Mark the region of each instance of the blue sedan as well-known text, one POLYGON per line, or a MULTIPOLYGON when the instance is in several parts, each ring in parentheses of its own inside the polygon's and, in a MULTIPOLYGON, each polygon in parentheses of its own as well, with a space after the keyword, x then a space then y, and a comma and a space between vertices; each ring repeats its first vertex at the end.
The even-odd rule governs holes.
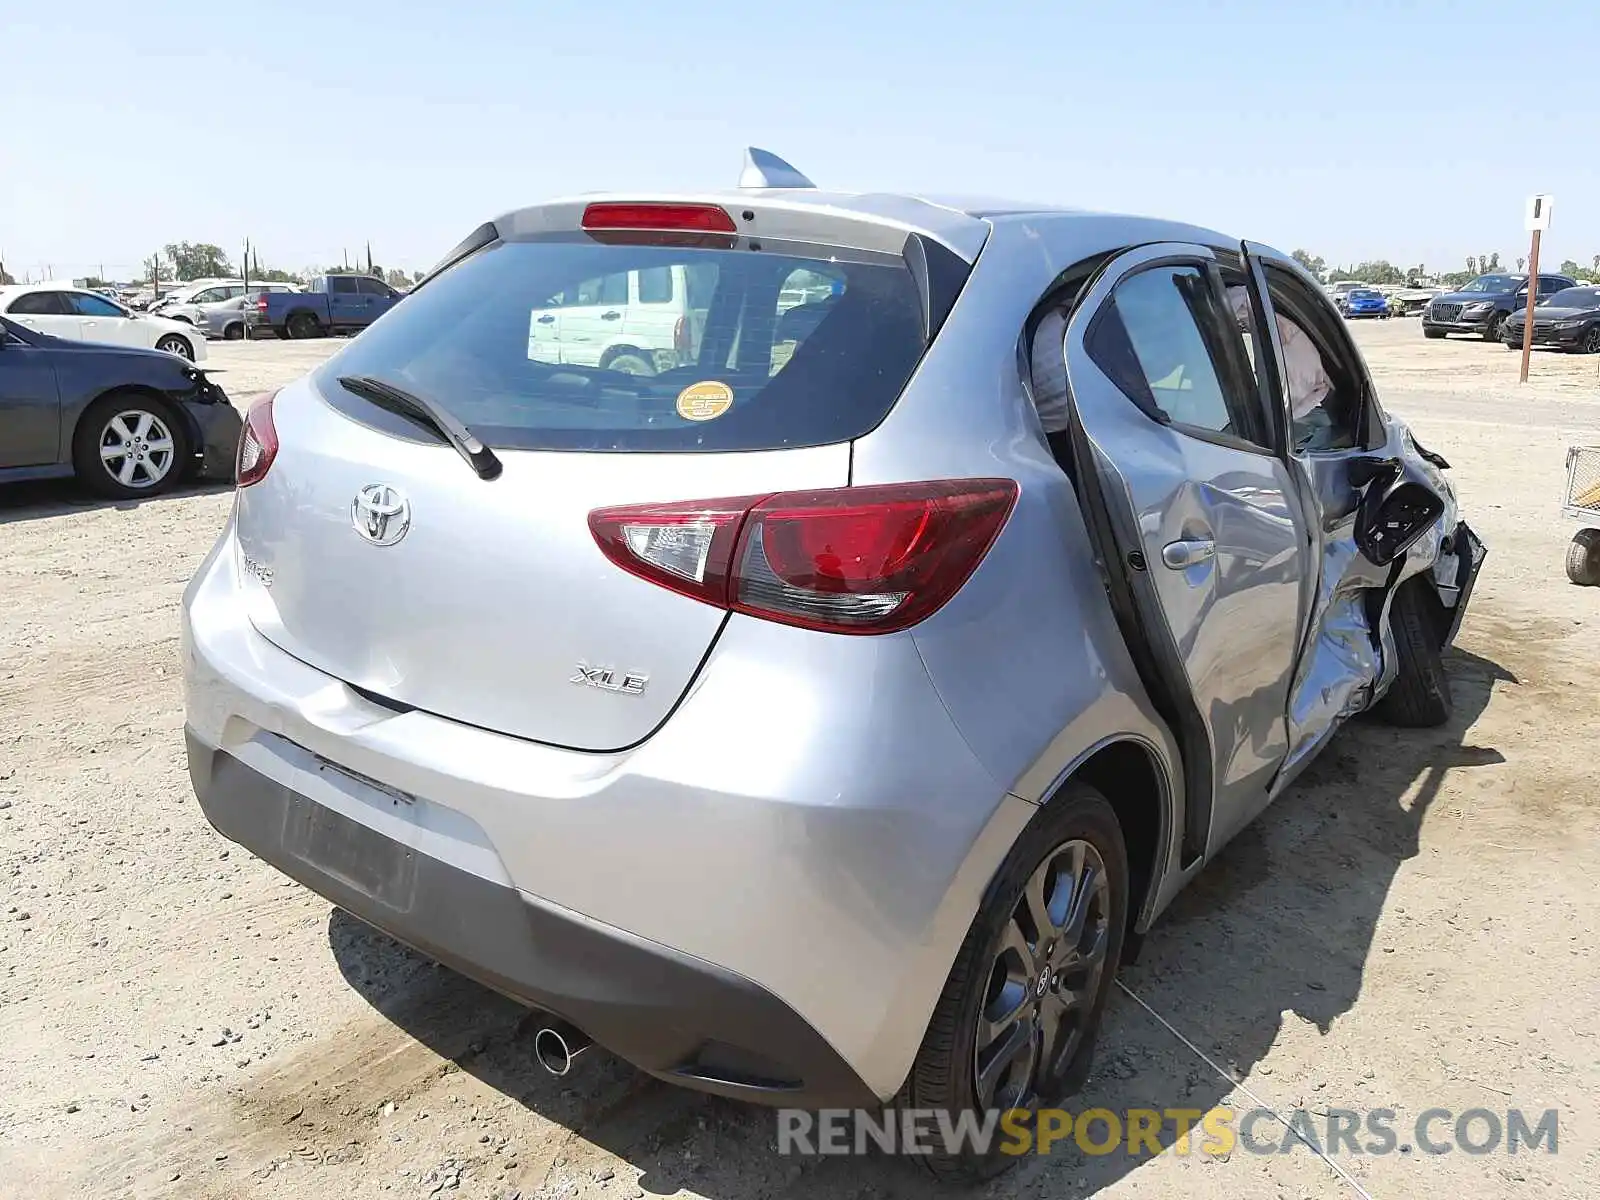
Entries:
POLYGON ((1370 289, 1351 289, 1341 300, 1340 307, 1347 318, 1377 317, 1386 319, 1391 315, 1387 298, 1378 291, 1370 289))

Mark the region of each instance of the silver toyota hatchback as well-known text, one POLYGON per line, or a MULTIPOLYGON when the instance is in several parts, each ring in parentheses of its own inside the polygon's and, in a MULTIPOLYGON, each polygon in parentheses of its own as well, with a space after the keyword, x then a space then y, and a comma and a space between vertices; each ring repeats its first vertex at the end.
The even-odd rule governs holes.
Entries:
MULTIPOLYGON (((583 196, 510 212, 475 231, 411 296, 306 378, 254 404, 241 441, 235 511, 183 599, 189 766, 202 809, 223 834, 370 924, 547 1015, 539 1055, 557 1072, 591 1039, 656 1077, 726 1096, 797 1107, 1034 1108, 1081 1087, 1114 971, 1181 887, 1293 779, 1347 718, 1369 707, 1404 725, 1446 721, 1450 694, 1441 665, 1484 555, 1433 455, 1384 412, 1343 322, 1316 282, 1280 253, 1187 224, 1030 206, 822 192, 773 156, 751 151, 740 189, 702 194, 583 196), (677 313, 671 337, 636 345, 635 314, 657 303, 677 313)), ((1000 1160, 933 1155, 938 1174, 983 1175, 1000 1160)))

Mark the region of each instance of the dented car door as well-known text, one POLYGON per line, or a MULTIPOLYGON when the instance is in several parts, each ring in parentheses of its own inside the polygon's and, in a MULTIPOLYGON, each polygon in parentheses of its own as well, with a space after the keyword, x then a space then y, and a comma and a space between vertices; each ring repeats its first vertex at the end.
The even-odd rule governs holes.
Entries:
POLYGON ((1186 860, 1200 857, 1221 844, 1263 807, 1290 747, 1285 715, 1299 653, 1309 559, 1297 484, 1273 446, 1273 431, 1254 383, 1239 326, 1230 314, 1214 253, 1200 245, 1167 244, 1142 247, 1111 261, 1081 298, 1067 329, 1065 354, 1073 406, 1073 455, 1108 586, 1147 685, 1183 745, 1188 799, 1183 837, 1186 860))

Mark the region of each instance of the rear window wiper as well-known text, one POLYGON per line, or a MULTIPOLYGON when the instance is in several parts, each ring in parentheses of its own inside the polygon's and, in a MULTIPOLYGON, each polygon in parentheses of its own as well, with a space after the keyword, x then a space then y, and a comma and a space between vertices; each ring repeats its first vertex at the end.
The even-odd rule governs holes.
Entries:
POLYGON ((453 414, 436 402, 371 376, 338 376, 338 383, 347 390, 383 407, 417 418, 437 431, 483 480, 493 480, 501 474, 503 465, 491 449, 486 446, 453 414))

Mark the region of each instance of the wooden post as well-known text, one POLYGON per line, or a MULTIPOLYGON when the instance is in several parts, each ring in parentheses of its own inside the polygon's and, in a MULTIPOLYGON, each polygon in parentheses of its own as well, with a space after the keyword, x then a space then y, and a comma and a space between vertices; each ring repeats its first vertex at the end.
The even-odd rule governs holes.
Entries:
POLYGON ((1528 379, 1534 328, 1534 309, 1537 299, 1540 246, 1542 229, 1535 228, 1532 233, 1532 240, 1529 261, 1527 309, 1525 320, 1519 383, 1526 383, 1528 379))

